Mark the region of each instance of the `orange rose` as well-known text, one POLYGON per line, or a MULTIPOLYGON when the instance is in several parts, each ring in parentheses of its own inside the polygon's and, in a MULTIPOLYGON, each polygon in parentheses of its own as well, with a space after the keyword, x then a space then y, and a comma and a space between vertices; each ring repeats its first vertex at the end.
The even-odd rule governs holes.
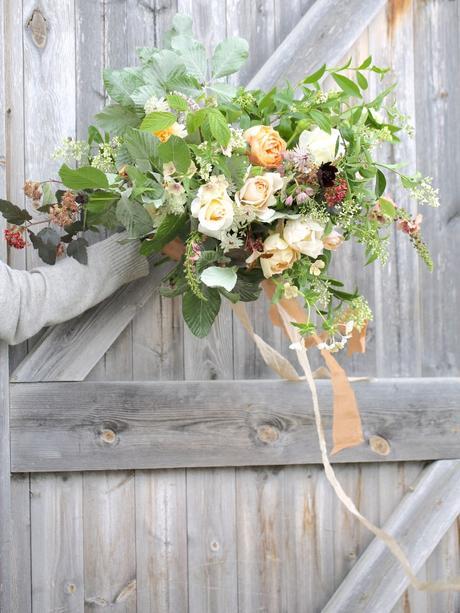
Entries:
POLYGON ((279 133, 270 126, 257 125, 252 127, 245 131, 244 136, 250 148, 249 158, 252 164, 269 168, 277 168, 281 163, 283 158, 282 154, 286 149, 286 142, 280 137, 279 133))

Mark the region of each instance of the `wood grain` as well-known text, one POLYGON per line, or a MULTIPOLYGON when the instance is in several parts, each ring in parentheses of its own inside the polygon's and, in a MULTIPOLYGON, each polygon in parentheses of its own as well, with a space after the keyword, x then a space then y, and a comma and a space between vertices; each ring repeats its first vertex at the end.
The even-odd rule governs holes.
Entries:
MULTIPOLYGON (((397 538, 416 572, 420 569, 442 537, 460 512, 460 460, 436 461, 425 471, 413 490, 405 496, 383 528, 397 538)), ((323 610, 326 613, 349 610, 358 613, 372 613, 377 609, 383 613, 390 613, 409 583, 399 564, 380 540, 375 539, 359 560, 323 610)))
MULTIPOLYGON (((315 463, 320 461, 309 396, 304 385, 285 382, 218 382, 109 382, 17 384, 11 386, 11 450, 13 471, 75 470, 254 465, 269 464, 315 463)), ((378 435, 390 448, 388 455, 379 455, 380 445, 375 446, 377 453, 367 443, 333 457, 335 462, 416 460, 457 457, 460 452, 458 439, 460 379, 424 379, 376 380, 356 383, 354 387, 362 414, 366 439, 378 435)), ((320 400, 327 432, 331 422, 331 389, 329 381, 318 381, 320 400)))
POLYGON ((258 72, 250 80, 247 87, 251 89, 269 89, 278 83, 288 81, 294 84, 311 71, 323 64, 334 65, 348 48, 352 45, 378 12, 384 5, 386 0, 350 0, 346 3, 339 0, 316 0, 289 35, 283 41, 258 72))

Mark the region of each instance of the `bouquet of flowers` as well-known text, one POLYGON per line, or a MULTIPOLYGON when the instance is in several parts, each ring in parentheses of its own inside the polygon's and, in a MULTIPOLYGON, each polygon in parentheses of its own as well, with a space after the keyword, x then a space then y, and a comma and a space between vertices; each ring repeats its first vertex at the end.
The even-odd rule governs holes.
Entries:
POLYGON ((343 347, 354 329, 360 330, 372 316, 366 301, 356 292, 345 292, 342 282, 329 274, 332 257, 340 257, 342 242, 353 239, 364 246, 366 263, 387 258, 388 231, 394 223, 406 235, 429 268, 433 265, 420 233, 421 215, 413 217, 385 194, 387 174, 395 173, 415 201, 437 207, 437 192, 426 177, 401 173, 400 166, 377 162, 373 154, 382 143, 398 144, 400 133, 411 130, 408 120, 389 99, 393 86, 367 101, 368 72, 383 76, 387 71, 374 65, 371 56, 358 66, 322 67, 296 85, 251 91, 231 84, 226 77, 238 71, 248 56, 248 43, 241 38, 230 38, 218 44, 209 59, 203 45, 193 37, 191 19, 177 14, 161 48, 139 48, 140 66, 104 72, 104 82, 111 103, 95 117, 86 141, 66 140, 54 155, 63 160, 58 181, 26 182, 25 193, 33 202, 32 212, 0 200, 0 211, 11 225, 4 235, 10 247, 22 249, 28 240, 48 265, 64 254, 86 264, 86 231, 126 229, 128 240, 139 241, 141 254, 161 253, 172 240, 181 240, 180 259, 164 281, 163 296, 183 295, 183 317, 192 332, 199 337, 207 336, 224 298, 234 303, 257 300, 263 279, 270 279, 274 285, 273 301, 301 296, 309 317, 297 326, 304 337, 321 332, 321 347, 334 351, 343 347), (336 87, 323 92, 319 83, 326 77, 336 87))

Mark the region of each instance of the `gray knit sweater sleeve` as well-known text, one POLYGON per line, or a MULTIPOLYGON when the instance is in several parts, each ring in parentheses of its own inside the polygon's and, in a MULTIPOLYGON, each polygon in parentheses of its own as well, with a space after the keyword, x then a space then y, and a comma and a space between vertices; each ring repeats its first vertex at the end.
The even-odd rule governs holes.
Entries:
POLYGON ((41 328, 68 320, 84 312, 110 295, 123 284, 148 274, 149 268, 147 259, 139 254, 139 242, 120 244, 120 239, 124 238, 125 234, 117 234, 88 248, 88 265, 82 265, 71 258, 65 258, 53 266, 42 266, 30 271, 15 270, 0 261, 0 339, 12 344, 17 344, 37 333, 41 328))

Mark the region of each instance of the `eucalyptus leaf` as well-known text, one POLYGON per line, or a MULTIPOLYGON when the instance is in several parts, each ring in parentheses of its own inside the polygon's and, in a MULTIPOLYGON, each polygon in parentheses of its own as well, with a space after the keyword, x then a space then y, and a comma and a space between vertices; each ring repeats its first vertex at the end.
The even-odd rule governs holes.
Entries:
POLYGON ((201 273, 200 279, 207 287, 214 288, 221 287, 230 292, 235 287, 237 280, 237 275, 234 267, 230 268, 215 266, 210 266, 201 273))

